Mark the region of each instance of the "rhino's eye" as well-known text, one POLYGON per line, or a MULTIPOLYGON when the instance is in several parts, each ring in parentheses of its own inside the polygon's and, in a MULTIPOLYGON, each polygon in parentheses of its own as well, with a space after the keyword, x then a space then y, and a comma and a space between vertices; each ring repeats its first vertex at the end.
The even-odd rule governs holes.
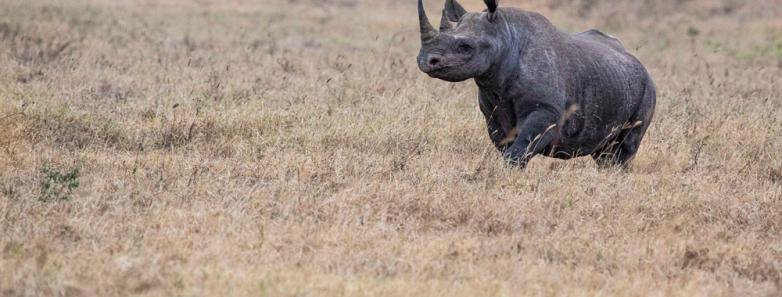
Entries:
POLYGON ((467 54, 472 53, 473 49, 474 48, 470 45, 466 43, 460 43, 457 48, 458 52, 462 53, 463 54, 467 54))

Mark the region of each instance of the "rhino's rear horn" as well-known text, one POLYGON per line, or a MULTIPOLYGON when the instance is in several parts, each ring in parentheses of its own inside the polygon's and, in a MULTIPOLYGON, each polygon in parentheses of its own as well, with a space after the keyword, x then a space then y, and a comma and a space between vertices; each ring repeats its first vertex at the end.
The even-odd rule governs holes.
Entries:
POLYGON ((458 22, 461 17, 468 12, 455 0, 446 0, 445 4, 444 13, 451 22, 458 22))
POLYGON ((424 42, 428 41, 434 38, 438 33, 431 24, 428 19, 425 12, 423 4, 423 0, 418 0, 418 11, 420 27, 421 40, 424 42))
POLYGON ((447 18, 445 10, 443 10, 442 19, 441 17, 440 25, 439 30, 440 28, 440 32, 444 32, 448 30, 452 29, 452 26, 448 18, 447 18))

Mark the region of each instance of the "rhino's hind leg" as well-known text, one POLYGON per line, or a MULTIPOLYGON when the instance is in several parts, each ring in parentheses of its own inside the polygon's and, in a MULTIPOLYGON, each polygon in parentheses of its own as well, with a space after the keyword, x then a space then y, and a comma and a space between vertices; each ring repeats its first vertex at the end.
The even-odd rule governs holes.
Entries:
POLYGON ((637 153, 652 117, 652 112, 645 112, 646 116, 642 119, 634 119, 633 122, 625 124, 626 129, 620 132, 618 136, 609 142, 606 146, 591 154, 600 167, 619 166, 626 169, 637 153))
POLYGON ((636 113, 625 126, 623 131, 600 150, 593 153, 592 156, 600 167, 620 166, 625 169, 633 159, 639 148, 642 140, 652 120, 656 103, 656 91, 653 84, 650 80, 645 87, 643 100, 636 113))
POLYGON ((626 168, 632 160, 637 152, 646 129, 643 124, 641 127, 635 127, 624 131, 602 149, 593 153, 592 157, 601 168, 606 168, 616 166, 626 168))

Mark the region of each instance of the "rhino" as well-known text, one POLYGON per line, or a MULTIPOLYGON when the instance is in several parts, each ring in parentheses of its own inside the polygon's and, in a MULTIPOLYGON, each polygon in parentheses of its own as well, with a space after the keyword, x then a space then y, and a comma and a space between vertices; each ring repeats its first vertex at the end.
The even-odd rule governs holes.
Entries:
POLYGON ((656 101, 656 90, 654 82, 641 62, 626 50, 619 40, 594 29, 574 34, 561 31, 541 14, 516 8, 498 7, 497 0, 484 0, 487 9, 480 12, 468 12, 455 0, 446 0, 438 31, 431 25, 424 10, 423 0, 418 0, 421 46, 417 59, 418 68, 430 77, 450 82, 458 82, 473 79, 478 88, 478 106, 485 118, 490 139, 509 164, 524 168, 533 157, 540 154, 559 159, 568 159, 590 155, 602 167, 618 166, 624 168, 632 161, 653 118, 656 101))

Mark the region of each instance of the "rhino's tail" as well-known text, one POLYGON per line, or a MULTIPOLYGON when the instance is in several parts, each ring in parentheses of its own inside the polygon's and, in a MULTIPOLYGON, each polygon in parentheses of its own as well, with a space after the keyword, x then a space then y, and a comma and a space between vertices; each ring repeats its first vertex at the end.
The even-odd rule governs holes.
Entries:
POLYGON ((647 72, 647 76, 642 99, 638 109, 633 117, 636 120, 643 121, 643 130, 645 131, 651 122, 652 118, 653 118, 656 104, 656 87, 650 75, 647 72))

